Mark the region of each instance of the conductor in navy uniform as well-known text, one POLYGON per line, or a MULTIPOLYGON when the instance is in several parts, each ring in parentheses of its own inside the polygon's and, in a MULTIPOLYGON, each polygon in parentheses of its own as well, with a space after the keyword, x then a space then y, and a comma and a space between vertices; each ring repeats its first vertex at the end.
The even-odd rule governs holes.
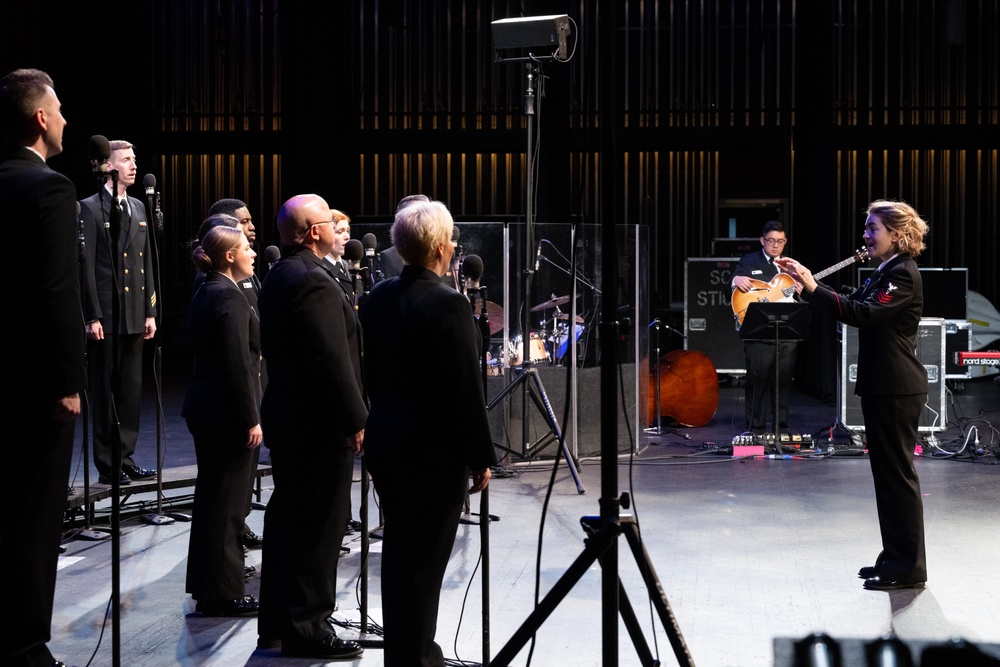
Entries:
POLYGON ((868 590, 891 590, 923 587, 927 579, 922 497, 914 462, 915 447, 919 440, 919 420, 928 396, 928 373, 916 355, 917 337, 923 306, 922 280, 915 259, 924 249, 928 225, 908 203, 880 199, 869 204, 863 235, 869 258, 882 262, 867 283, 846 298, 816 281, 808 269, 790 258, 777 261, 804 288, 802 295, 812 308, 858 329, 859 347, 855 393, 860 396, 871 470, 873 477, 882 548, 873 565, 862 567, 858 573, 868 590))

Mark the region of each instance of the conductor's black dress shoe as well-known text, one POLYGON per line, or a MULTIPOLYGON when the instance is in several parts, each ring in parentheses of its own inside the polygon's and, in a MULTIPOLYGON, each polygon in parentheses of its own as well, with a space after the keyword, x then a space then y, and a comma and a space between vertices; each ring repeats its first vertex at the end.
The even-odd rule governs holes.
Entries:
POLYGON ((201 601, 196 604, 196 612, 202 616, 211 617, 232 617, 253 616, 257 615, 259 607, 257 599, 251 595, 247 595, 240 599, 219 601, 201 601))
POLYGON ((330 660, 347 660, 360 656, 363 652, 363 648, 357 642, 341 640, 333 633, 321 639, 315 640, 303 640, 292 643, 283 640, 281 648, 281 655, 285 657, 306 657, 330 660))
MULTIPOLYGON (((125 472, 121 472, 119 478, 119 485, 126 485, 131 483, 131 479, 125 472)), ((112 485, 112 480, 110 477, 103 474, 100 474, 98 478, 99 483, 108 485, 112 485)))
POLYGON ((859 578, 866 579, 870 579, 878 576, 879 567, 877 566, 866 566, 861 568, 858 572, 859 578))
POLYGON ((155 476, 158 472, 154 469, 147 469, 134 465, 122 465, 122 472, 127 475, 132 479, 141 479, 155 476))
POLYGON ((889 580, 876 576, 865 580, 864 585, 864 589, 871 590, 884 591, 906 589, 915 589, 924 588, 926 581, 889 580))

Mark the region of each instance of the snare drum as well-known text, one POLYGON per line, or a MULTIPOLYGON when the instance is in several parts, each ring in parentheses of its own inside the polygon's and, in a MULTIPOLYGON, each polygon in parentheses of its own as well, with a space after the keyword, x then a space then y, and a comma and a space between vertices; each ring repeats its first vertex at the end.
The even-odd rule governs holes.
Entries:
MULTIPOLYGON (((548 361, 549 354, 541 335, 535 332, 531 332, 529 339, 530 362, 548 361)), ((523 359, 523 341, 520 336, 510 340, 509 346, 511 351, 509 365, 512 366, 521 366, 523 359)))

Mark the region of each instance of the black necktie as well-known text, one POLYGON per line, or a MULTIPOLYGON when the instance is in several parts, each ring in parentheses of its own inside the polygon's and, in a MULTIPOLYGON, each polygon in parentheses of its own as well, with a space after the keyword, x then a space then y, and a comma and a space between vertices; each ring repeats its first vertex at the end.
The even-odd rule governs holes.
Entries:
POLYGON ((122 229, 128 230, 130 223, 130 218, 128 202, 124 197, 120 201, 120 206, 122 214, 121 219, 122 229))

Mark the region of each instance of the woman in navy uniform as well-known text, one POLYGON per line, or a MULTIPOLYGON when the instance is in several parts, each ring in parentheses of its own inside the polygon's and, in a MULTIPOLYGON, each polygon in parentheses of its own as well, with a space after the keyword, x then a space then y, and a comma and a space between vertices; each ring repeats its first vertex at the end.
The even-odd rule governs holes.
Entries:
POLYGON ((466 296, 442 283, 440 278, 449 269, 455 249, 451 242, 454 221, 442 202, 414 202, 397 211, 391 237, 405 264, 399 276, 376 284, 360 310, 365 332, 365 379, 371 406, 366 428, 365 457, 381 502, 384 518, 381 576, 385 665, 443 666, 442 649, 434 641, 441 587, 467 493, 485 489, 490 478, 490 467, 496 463, 480 370, 481 335, 466 296), (435 463, 417 475, 405 462, 416 452, 426 452, 435 463), (400 367, 398 360, 419 356, 434 360, 432 372, 420 364, 400 367), (414 518, 414 498, 419 498, 419 520, 414 518))
POLYGON ((923 587, 927 580, 922 501, 918 476, 913 463, 920 414, 926 402, 928 389, 927 371, 915 355, 917 333, 924 303, 921 277, 915 259, 924 249, 928 225, 911 206, 903 202, 879 200, 869 204, 863 237, 870 258, 882 262, 867 283, 846 298, 826 286, 817 283, 808 269, 790 258, 775 261, 804 287, 802 297, 815 309, 859 330, 859 349, 856 394, 860 396, 875 492, 883 548, 873 565, 860 568, 859 574, 868 590, 888 590, 923 587))
POLYGON ((211 229, 194 252, 193 261, 206 277, 192 298, 187 322, 195 351, 194 369, 185 397, 182 411, 194 440, 198 467, 188 559, 186 589, 197 602, 197 612, 211 616, 243 616, 257 613, 257 599, 245 594, 244 557, 241 539, 244 524, 246 496, 253 470, 254 453, 263 440, 260 419, 260 338, 258 317, 238 284, 252 276, 255 253, 240 228, 218 226, 211 229))

